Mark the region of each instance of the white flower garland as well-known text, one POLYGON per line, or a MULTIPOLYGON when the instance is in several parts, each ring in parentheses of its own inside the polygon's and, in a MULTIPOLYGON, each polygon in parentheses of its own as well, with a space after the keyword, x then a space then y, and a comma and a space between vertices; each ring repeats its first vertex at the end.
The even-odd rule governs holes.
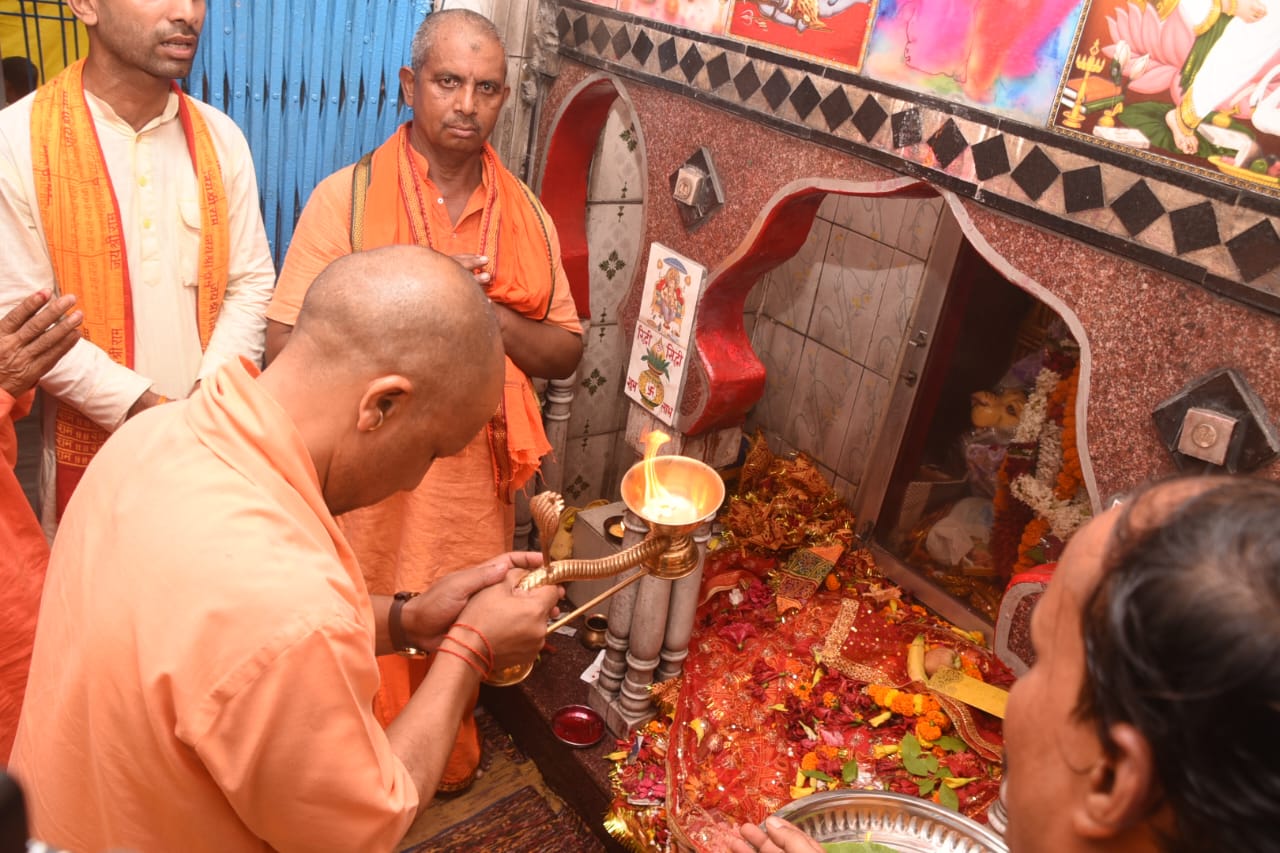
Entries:
POLYGON ((1011 494, 1032 509, 1037 515, 1048 521, 1055 536, 1064 541, 1090 517, 1091 511, 1087 502, 1074 498, 1068 501, 1059 501, 1055 496, 1053 487, 1037 480, 1030 475, 1024 474, 1015 479, 1010 485, 1011 494))
POLYGON ((1010 483, 1010 494, 1033 510, 1037 516, 1046 520, 1055 536, 1064 541, 1092 515, 1088 500, 1075 496, 1066 502, 1055 497, 1056 479, 1063 466, 1062 426, 1047 420, 1048 400, 1054 389, 1062 380, 1062 375, 1045 366, 1037 376, 1034 389, 1027 402, 1013 438, 1014 443, 1037 444, 1035 473, 1022 474, 1010 483))

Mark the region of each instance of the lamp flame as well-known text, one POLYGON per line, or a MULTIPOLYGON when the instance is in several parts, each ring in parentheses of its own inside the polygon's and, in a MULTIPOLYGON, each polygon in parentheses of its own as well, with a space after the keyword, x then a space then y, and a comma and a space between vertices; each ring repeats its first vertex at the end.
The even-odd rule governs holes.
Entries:
POLYGON ((663 485, 657 474, 655 461, 659 448, 670 441, 670 436, 659 430, 652 430, 643 439, 646 447, 643 466, 644 476, 644 505, 641 514, 647 519, 661 523, 677 523, 686 522, 696 519, 699 511, 690 497, 674 494, 663 485))

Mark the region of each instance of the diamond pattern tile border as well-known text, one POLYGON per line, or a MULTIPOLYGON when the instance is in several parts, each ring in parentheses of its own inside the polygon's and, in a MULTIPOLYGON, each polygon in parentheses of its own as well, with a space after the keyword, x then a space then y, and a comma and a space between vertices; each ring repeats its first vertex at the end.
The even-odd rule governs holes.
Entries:
POLYGON ((570 59, 705 102, 750 119, 767 117, 768 126, 803 137, 820 134, 827 145, 924 178, 942 188, 1171 273, 1258 308, 1280 315, 1280 296, 1249 284, 1280 268, 1280 191, 1203 177, 1061 134, 906 92, 860 76, 721 37, 698 34, 575 0, 562 0, 555 21, 561 53, 570 59), (1169 208, 1159 200, 1173 190, 1187 201, 1169 208), (1082 155, 1097 164, 1081 167, 1082 155))

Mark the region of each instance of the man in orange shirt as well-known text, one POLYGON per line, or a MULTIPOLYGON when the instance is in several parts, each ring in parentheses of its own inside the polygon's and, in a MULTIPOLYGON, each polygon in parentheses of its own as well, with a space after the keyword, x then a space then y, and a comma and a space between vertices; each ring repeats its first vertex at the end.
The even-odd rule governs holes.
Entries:
POLYGON ((75 331, 84 318, 80 311, 69 312, 77 300, 71 295, 61 296, 51 301, 48 291, 38 291, 0 319, 0 458, 0 553, 5 555, 0 564, 0 761, 7 763, 13 742, 26 683, 40 597, 49 555, 49 547, 13 469, 17 460, 17 437, 12 423, 27 414, 33 400, 35 383, 79 340, 75 331))
MULTIPOLYGON (((510 548, 514 526, 513 493, 535 474, 542 456, 550 450, 529 377, 562 378, 572 374, 582 353, 581 335, 553 224, 529 189, 500 164, 488 140, 507 97, 505 49, 491 21, 467 10, 451 10, 429 14, 413 40, 412 67, 401 69, 402 93, 414 117, 366 159, 325 179, 316 188, 299 220, 268 312, 267 361, 288 336, 303 297, 315 276, 333 259, 360 250, 390 244, 421 244, 457 258, 475 273, 476 281, 495 305, 507 358, 506 391, 486 430, 457 455, 438 462, 419 488, 339 519, 374 593, 427 589, 440 576, 510 548)), ((421 662, 393 656, 380 660, 383 679, 376 710, 385 725, 394 718, 425 671, 421 662)), ((459 790, 471 783, 480 760, 479 739, 471 718, 466 719, 442 789, 459 790)))
POLYGON ((460 450, 496 408, 502 385, 502 351, 497 322, 470 275, 452 260, 425 249, 402 245, 336 261, 312 286, 290 343, 260 376, 246 359, 225 365, 188 400, 152 409, 125 423, 95 458, 70 503, 52 552, 12 770, 28 792, 34 837, 71 850, 131 849, 141 853, 269 851, 375 851, 392 849, 436 788, 466 704, 490 668, 529 662, 540 648, 559 588, 518 591, 522 570, 541 564, 537 554, 507 554, 442 581, 430 594, 405 601, 370 594, 333 516, 415 487, 434 460, 460 450), (427 682, 385 732, 371 714, 378 678, 375 653, 391 651, 393 640, 436 652, 427 682))

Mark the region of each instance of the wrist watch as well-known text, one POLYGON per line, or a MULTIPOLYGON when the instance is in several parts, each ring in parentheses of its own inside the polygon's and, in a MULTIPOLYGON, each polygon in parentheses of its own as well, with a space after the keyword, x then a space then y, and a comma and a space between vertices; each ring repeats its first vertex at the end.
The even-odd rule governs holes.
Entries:
POLYGON ((410 644, 404 630, 402 620, 402 611, 405 604, 420 593, 402 591, 395 593, 388 615, 388 630, 393 649, 400 655, 412 658, 425 658, 429 653, 410 644))

